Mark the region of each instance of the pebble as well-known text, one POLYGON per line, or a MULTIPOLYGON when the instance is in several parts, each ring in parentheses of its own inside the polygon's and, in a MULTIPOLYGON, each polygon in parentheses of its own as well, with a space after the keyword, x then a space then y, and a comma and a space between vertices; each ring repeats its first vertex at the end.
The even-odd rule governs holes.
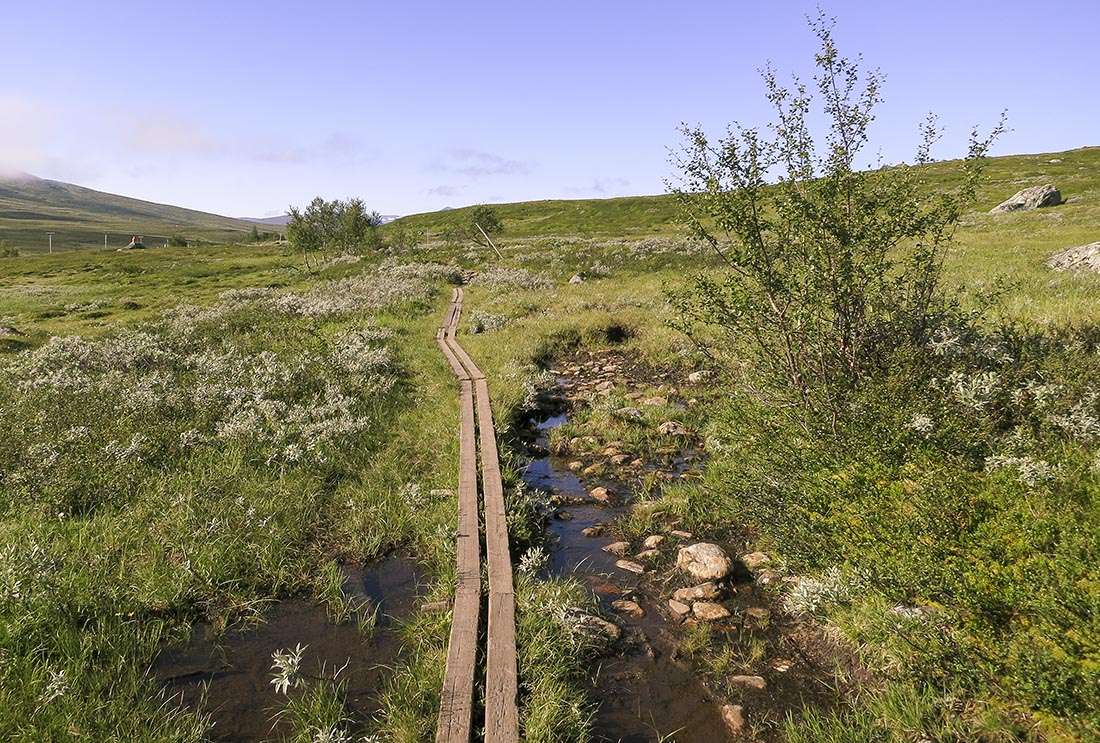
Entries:
POLYGON ((614 564, 621 569, 638 574, 642 574, 646 571, 645 567, 638 563, 628 560, 619 560, 614 564))
POLYGON ((716 599, 720 596, 721 590, 719 586, 713 582, 707 582, 696 586, 678 589, 673 594, 673 598, 681 602, 701 600, 711 600, 716 599))
POLYGON ((718 603, 706 601, 699 601, 692 604, 692 612, 694 616, 704 621, 716 621, 728 618, 731 614, 727 608, 718 603))
POLYGON ((688 605, 672 598, 668 603, 669 608, 673 615, 678 620, 683 620, 691 611, 691 607, 688 605))
POLYGON ((622 557, 630 550, 630 542, 622 541, 611 543, 603 547, 602 550, 611 554, 622 557))
POLYGON ((638 618, 645 616, 645 611, 636 601, 621 599, 612 602, 611 606, 616 612, 638 618))
POLYGON ((604 527, 600 525, 583 528, 581 534, 584 536, 592 538, 601 536, 604 531, 604 527))
POLYGON ((747 689, 760 690, 766 689, 766 682, 764 678, 760 676, 750 675, 736 675, 728 678, 728 683, 733 686, 747 689))
POLYGON ((635 555, 636 559, 644 561, 652 561, 658 559, 661 555, 660 551, 656 549, 648 549, 640 552, 635 555))
POLYGON ((646 538, 643 543, 643 547, 647 549, 656 549, 665 541, 665 537, 661 535, 651 535, 646 538))
POLYGON ((589 491, 589 496, 595 500, 602 503, 610 503, 612 499, 612 495, 606 487, 600 486, 589 491))
POLYGON ((722 706, 720 712, 727 729, 731 736, 738 737, 743 733, 745 722, 743 709, 741 705, 734 705, 728 704, 722 706))

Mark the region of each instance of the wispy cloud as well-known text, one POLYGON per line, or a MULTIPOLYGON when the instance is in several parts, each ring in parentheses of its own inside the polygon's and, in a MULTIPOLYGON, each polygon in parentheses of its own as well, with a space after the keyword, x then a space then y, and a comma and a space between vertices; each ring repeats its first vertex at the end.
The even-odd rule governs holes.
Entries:
POLYGON ((471 148, 454 148, 432 161, 428 167, 430 171, 452 173, 473 178, 495 175, 529 174, 533 169, 533 164, 528 161, 511 159, 495 153, 471 148))
POLYGON ((613 195, 622 193, 622 191, 630 186, 630 182, 626 179, 617 177, 604 177, 600 178, 595 178, 590 185, 567 187, 566 191, 573 194, 584 195, 613 195))
POLYGON ((453 197, 458 195, 466 189, 462 186, 444 185, 438 185, 430 188, 426 190, 426 194, 432 196, 453 197))
POLYGON ((235 136, 219 133, 178 114, 143 118, 120 127, 120 145, 123 150, 143 155, 236 160, 273 165, 295 165, 338 160, 345 163, 366 161, 375 157, 376 153, 363 145, 359 139, 345 132, 333 132, 314 142, 301 142, 283 141, 260 134, 245 140, 235 136))

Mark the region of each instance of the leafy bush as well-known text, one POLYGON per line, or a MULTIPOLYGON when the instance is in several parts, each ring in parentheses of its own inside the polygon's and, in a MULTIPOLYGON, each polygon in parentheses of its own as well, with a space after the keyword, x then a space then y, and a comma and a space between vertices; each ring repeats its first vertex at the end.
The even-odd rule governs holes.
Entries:
MULTIPOLYGON (((709 488, 685 493, 684 512, 697 523, 748 524, 795 569, 826 577, 806 583, 787 598, 791 609, 820 614, 850 601, 856 608, 886 606, 874 619, 846 624, 857 640, 870 641, 888 657, 879 670, 905 678, 910 689, 940 689, 974 714, 962 717, 960 739, 984 739, 974 709, 1008 709, 999 734, 1018 736, 1031 727, 1051 736, 1100 736, 1100 591, 1096 566, 1100 551, 1100 391, 1100 330, 1094 327, 1037 332, 988 319, 981 299, 969 311, 942 286, 941 263, 955 226, 974 192, 983 156, 1001 127, 985 138, 973 137, 954 192, 936 194, 922 185, 920 169, 900 166, 867 171, 856 168, 879 97, 880 78, 837 54, 829 24, 820 18, 813 26, 819 38, 817 92, 830 125, 820 157, 808 126, 814 97, 801 82, 784 89, 770 70, 763 77, 777 116, 769 136, 741 127, 717 142, 689 129, 678 196, 694 233, 713 247, 726 268, 719 278, 702 277, 676 297, 682 325, 714 358, 726 360, 737 383, 711 420, 709 488)), ((848 740, 840 727, 810 716, 800 738, 848 740)), ((925 123, 916 162, 927 163, 937 131, 933 119, 925 123)), ((925 737, 937 735, 938 718, 916 721, 925 737)))
MULTIPOLYGON (((686 144, 676 160, 682 176, 674 191, 694 236, 712 246, 727 270, 718 278, 699 276, 693 288, 677 296, 688 333, 696 322, 718 327, 754 363, 756 373, 770 377, 772 392, 833 415, 850 386, 877 370, 899 349, 923 344, 934 327, 953 309, 940 288, 942 258, 964 208, 973 198, 983 158, 1002 126, 982 140, 973 134, 959 189, 952 193, 931 193, 921 188, 919 171, 904 165, 868 171, 860 167, 883 80, 878 72, 864 73, 857 62, 841 56, 833 43, 830 24, 821 17, 812 25, 822 45, 817 55, 816 95, 798 79, 790 89, 782 86, 771 68, 762 76, 777 118, 768 127, 770 137, 757 128, 736 127, 714 142, 699 128, 685 128, 686 144), (809 126, 817 105, 828 124, 822 153, 809 126)), ((934 117, 923 123, 916 164, 931 162, 931 148, 939 134, 934 117)))
MULTIPOLYGON (((381 224, 381 216, 376 212, 368 212, 360 199, 339 200, 327 201, 317 196, 305 209, 290 207, 287 228, 287 237, 293 247, 302 252, 307 262, 312 254, 333 251, 356 253, 378 249, 382 243, 378 228, 381 224)), ((255 239, 260 239, 257 231, 255 239)))
POLYGON ((6 241, 0 240, 0 258, 18 257, 20 253, 18 249, 9 245, 6 241))

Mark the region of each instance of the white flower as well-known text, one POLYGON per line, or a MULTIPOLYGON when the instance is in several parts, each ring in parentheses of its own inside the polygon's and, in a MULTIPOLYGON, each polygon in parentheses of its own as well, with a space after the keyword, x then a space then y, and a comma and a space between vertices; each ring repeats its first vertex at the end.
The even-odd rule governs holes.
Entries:
POLYGON ((270 683, 274 686, 277 693, 286 694, 290 688, 296 688, 304 682, 299 676, 300 666, 303 654, 308 645, 304 646, 299 643, 293 650, 282 649, 274 651, 272 656, 273 662, 271 667, 274 672, 270 683))
POLYGON ((540 546, 536 546, 528 549, 521 558, 518 565, 519 572, 525 575, 533 576, 543 568, 549 559, 548 553, 540 546))
POLYGON ((907 425, 907 427, 926 437, 933 429, 934 425, 932 418, 925 414, 919 413, 914 415, 907 425))

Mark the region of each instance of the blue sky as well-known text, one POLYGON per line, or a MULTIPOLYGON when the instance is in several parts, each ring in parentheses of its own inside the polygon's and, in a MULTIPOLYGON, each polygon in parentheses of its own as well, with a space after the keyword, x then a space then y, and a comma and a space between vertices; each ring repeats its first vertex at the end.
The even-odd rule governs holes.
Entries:
MULTIPOLYGON (((0 13, 0 166, 128 195, 233 215, 265 216, 313 197, 359 196, 382 213, 409 213, 484 201, 593 197, 662 192, 678 124, 684 120, 717 130, 728 122, 763 123, 767 115, 757 69, 769 60, 781 71, 808 73, 815 46, 804 19, 818 3, 792 0, 486 2, 324 2, 61 2, 9 2, 0 13)), ((990 124, 1007 108, 1011 130, 996 147, 999 153, 1051 151, 1100 143, 1100 1, 1072 0, 1038 7, 1034 2, 945 0, 860 2, 835 0, 820 5, 837 19, 840 48, 882 69, 889 78, 873 139, 888 162, 912 156, 917 121, 931 109, 948 129, 937 155, 960 155, 971 124, 990 124)))

